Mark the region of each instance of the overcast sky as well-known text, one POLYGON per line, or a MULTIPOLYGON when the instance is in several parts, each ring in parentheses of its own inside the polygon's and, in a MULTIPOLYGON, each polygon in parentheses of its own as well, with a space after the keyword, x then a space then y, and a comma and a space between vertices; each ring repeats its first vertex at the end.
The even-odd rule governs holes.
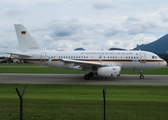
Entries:
POLYGON ((72 50, 78 47, 81 47, 87 50, 107 50, 112 47, 122 48, 129 49, 133 49, 138 44, 145 44, 154 41, 159 38, 168 33, 168 0, 0 0, 0 53, 7 52, 15 51, 19 51, 17 40, 14 28, 14 24, 23 24, 29 31, 37 41, 41 47, 50 50, 56 50, 61 49, 68 50, 72 50))

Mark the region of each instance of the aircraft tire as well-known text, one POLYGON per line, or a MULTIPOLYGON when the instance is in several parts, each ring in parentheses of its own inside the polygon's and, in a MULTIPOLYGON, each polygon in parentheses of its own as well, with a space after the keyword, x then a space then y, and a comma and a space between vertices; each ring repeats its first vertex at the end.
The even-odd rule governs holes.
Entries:
POLYGON ((85 80, 89 80, 90 78, 89 74, 85 74, 84 77, 85 80))
POLYGON ((87 75, 89 75, 89 77, 93 77, 94 76, 93 72, 91 72, 87 75))
POLYGON ((144 79, 144 75, 140 75, 140 79, 144 79))

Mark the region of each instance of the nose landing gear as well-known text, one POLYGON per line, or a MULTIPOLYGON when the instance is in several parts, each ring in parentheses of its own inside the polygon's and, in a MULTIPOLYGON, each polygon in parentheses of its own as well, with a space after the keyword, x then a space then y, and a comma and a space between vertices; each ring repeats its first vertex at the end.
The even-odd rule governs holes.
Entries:
POLYGON ((142 70, 140 70, 140 79, 144 79, 144 75, 142 74, 142 70))

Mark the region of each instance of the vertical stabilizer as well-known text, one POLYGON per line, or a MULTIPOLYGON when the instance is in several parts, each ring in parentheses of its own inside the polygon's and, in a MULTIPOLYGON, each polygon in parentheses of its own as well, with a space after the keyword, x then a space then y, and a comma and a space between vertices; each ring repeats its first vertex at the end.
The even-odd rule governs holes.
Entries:
POLYGON ((15 25, 16 34, 17 36, 20 49, 22 52, 29 51, 33 51, 42 50, 42 49, 35 40, 32 36, 24 26, 20 24, 15 24, 14 27, 15 25))

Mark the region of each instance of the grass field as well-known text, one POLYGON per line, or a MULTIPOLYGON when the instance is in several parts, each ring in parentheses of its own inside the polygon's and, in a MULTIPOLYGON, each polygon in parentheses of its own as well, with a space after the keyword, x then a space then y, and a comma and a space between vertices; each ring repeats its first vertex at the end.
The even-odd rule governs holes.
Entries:
MULTIPOLYGON (((23 103, 24 109, 23 108, 24 117, 23 115, 24 120, 87 120, 103 120, 103 99, 102 90, 105 86, 83 85, 33 85, 29 84, 24 95, 24 105, 23 103)), ((107 120, 142 120, 164 120, 168 118, 168 86, 106 86, 106 99, 107 100, 106 105, 106 116, 107 120)), ((19 119, 19 99, 15 90, 17 86, 21 92, 24 86, 25 85, 13 84, 0 84, 0 120, 14 120, 19 119)))
MULTIPOLYGON (((103 99, 102 90, 105 86, 107 88, 106 97, 106 119, 109 120, 147 120, 166 120, 168 117, 168 86, 120 86, 88 85, 68 85, 46 84, 42 85, 36 84, 28 84, 24 97, 23 110, 23 119, 26 120, 103 120, 103 99)), ((15 120, 19 119, 19 98, 15 90, 17 86, 21 92, 24 86, 23 84, 0 84, 0 120, 15 120)), ((59 69, 53 68, 43 67, 36 65, 29 64, 19 65, 0 65, 0 73, 42 73, 50 74, 48 73, 57 74, 83 74, 86 72, 79 71, 59 69)), ((156 70, 144 71, 144 74, 161 74, 168 75, 168 67, 156 70)), ((124 70, 121 74, 139 74, 139 71, 132 72, 124 70)))
MULTIPOLYGON (((53 68, 45 66, 41 66, 34 64, 0 64, 0 73, 33 73, 37 74, 35 73, 42 74, 84 74, 87 72, 83 71, 82 71, 67 69, 53 68)), ((163 68, 154 70, 145 70, 144 69, 143 74, 153 74, 158 75, 156 74, 164 75, 168 75, 168 67, 163 68)), ((125 70, 121 70, 121 74, 139 74, 139 71, 125 70)))

